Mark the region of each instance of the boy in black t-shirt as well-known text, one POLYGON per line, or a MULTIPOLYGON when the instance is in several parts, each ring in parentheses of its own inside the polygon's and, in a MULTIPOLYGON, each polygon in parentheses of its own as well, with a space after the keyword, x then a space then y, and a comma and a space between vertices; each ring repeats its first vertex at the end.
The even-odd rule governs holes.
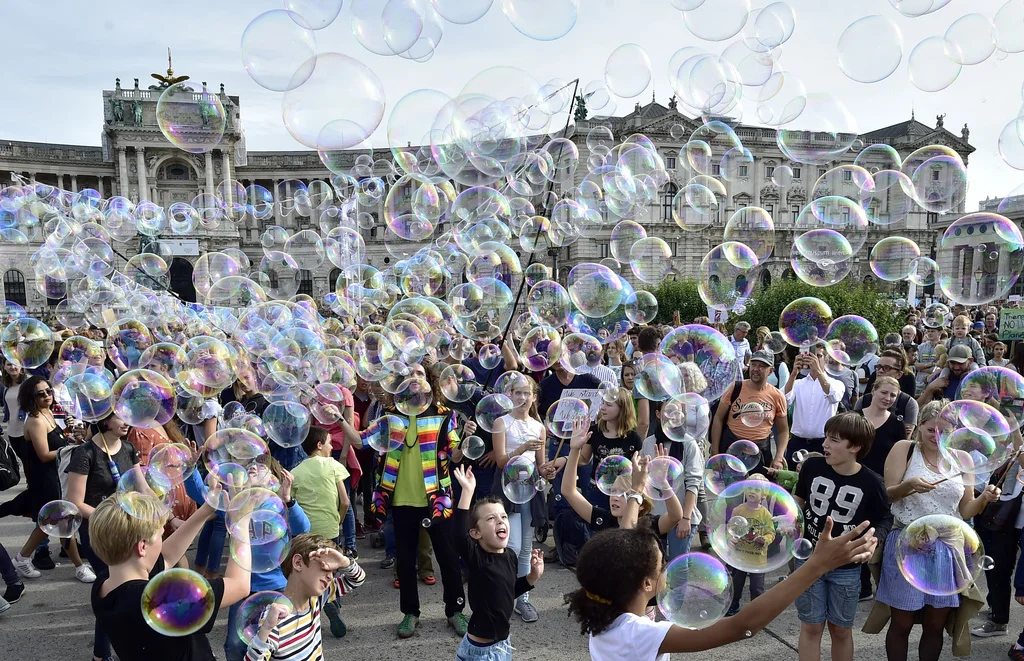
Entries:
POLYGON ((463 489, 455 513, 457 530, 466 532, 456 534, 456 544, 468 574, 468 593, 472 614, 466 636, 461 640, 456 659, 510 660, 512 648, 509 641, 510 621, 515 599, 531 589, 544 573, 543 551, 534 550, 531 557, 531 570, 527 576, 517 578, 517 553, 508 547, 510 527, 504 505, 499 501, 490 497, 478 500, 470 511, 476 481, 472 469, 459 466, 452 473, 463 489))
POLYGON ((242 526, 247 538, 236 541, 223 578, 210 579, 214 603, 212 614, 199 630, 189 635, 173 637, 160 633, 148 625, 142 613, 142 595, 149 581, 166 568, 173 568, 183 556, 207 519, 217 512, 210 504, 221 487, 215 484, 206 503, 165 540, 161 537, 168 514, 167 507, 154 496, 134 494, 131 503, 134 516, 129 515, 114 496, 108 497, 95 508, 90 519, 90 533, 93 550, 109 567, 109 574, 102 572, 92 587, 91 605, 98 622, 107 631, 114 650, 121 659, 145 659, 149 661, 214 661, 215 657, 206 636, 213 629, 217 611, 249 596, 250 572, 240 567, 235 558, 247 558, 249 554, 248 527, 242 526))
MULTIPOLYGON (((805 537, 816 544, 828 518, 832 518, 837 535, 848 532, 864 521, 869 521, 875 530, 876 540, 885 538, 893 524, 886 489, 880 476, 857 462, 870 452, 875 430, 868 421, 856 412, 845 412, 832 417, 825 423, 824 457, 807 459, 802 465, 795 491, 795 499, 804 511, 805 537)), ((861 569, 859 564, 849 564, 826 573, 796 600, 800 622, 799 653, 801 658, 820 656, 821 639, 827 621, 832 644, 833 661, 853 661, 853 639, 852 632, 861 586, 861 569)))

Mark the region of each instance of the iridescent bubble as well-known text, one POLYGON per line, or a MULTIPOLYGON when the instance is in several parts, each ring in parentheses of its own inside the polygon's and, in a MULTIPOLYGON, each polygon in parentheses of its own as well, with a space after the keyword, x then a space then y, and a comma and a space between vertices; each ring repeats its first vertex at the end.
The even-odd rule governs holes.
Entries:
MULTIPOLYGON (((740 459, 748 471, 753 469, 760 463, 761 457, 761 452, 757 445, 751 441, 739 440, 733 442, 728 448, 727 453, 740 459)), ((763 418, 764 412, 762 409, 756 423, 748 426, 757 426, 763 418)), ((743 414, 741 411, 741 418, 743 414)))
POLYGON ((178 148, 191 153, 206 153, 215 148, 220 142, 228 123, 228 117, 219 95, 192 83, 177 83, 166 88, 161 94, 156 106, 156 119, 161 131, 170 143, 178 148))
POLYGON ((919 89, 926 92, 936 92, 947 88, 956 80, 960 73, 963 65, 958 62, 963 59, 962 54, 956 52, 959 46, 947 42, 942 36, 932 36, 924 39, 915 46, 908 59, 908 68, 910 76, 910 82, 919 89))
POLYGON ((660 349, 666 358, 683 362, 694 362, 699 368, 707 383, 707 387, 701 394, 709 401, 718 400, 737 379, 736 366, 736 354, 732 344, 723 334, 708 326, 694 324, 679 327, 669 332, 662 341, 660 349))
POLYGON ((866 147, 860 151, 855 159, 854 164, 863 168, 873 175, 881 171, 899 171, 902 166, 902 159, 899 154, 892 146, 882 143, 878 143, 866 147))
POLYGON ((609 496, 625 494, 631 487, 632 464, 630 460, 620 455, 609 455, 600 462, 595 470, 594 479, 599 491, 609 496))
POLYGON ((765 342, 764 347, 774 354, 780 354, 785 350, 787 343, 784 335, 778 331, 772 331, 765 342))
POLYGON ((576 25, 579 0, 501 0, 502 11, 516 30, 529 38, 540 41, 550 41, 560 38, 569 32, 576 25))
POLYGON ((750 522, 742 516, 737 515, 729 519, 728 524, 728 532, 731 537, 738 538, 744 537, 750 529, 750 522))
POLYGON ((914 241, 905 237, 894 236, 884 238, 874 245, 870 254, 870 265, 873 273, 880 279, 891 282, 907 279, 913 271, 914 263, 920 256, 920 249, 914 241))
POLYGON ((262 417, 268 436, 279 445, 283 447, 295 447, 301 445, 307 435, 311 421, 308 409, 300 403, 288 401, 276 401, 270 403, 265 409, 262 417))
POLYGON ((727 241, 712 248, 705 256, 700 265, 698 284, 698 292, 702 299, 709 307, 719 310, 730 310, 743 303, 749 298, 758 279, 760 261, 752 248, 743 243, 735 241, 727 241))
POLYGON ((952 320, 952 315, 948 306, 942 303, 934 302, 926 307, 925 312, 922 319, 922 323, 929 328, 940 328, 947 323, 947 320, 952 320))
POLYGON ((915 520, 902 530, 896 541, 896 561, 901 573, 913 587, 928 595, 945 596, 957 594, 964 590, 980 576, 982 570, 981 559, 984 555, 984 549, 976 531, 966 522, 958 517, 943 515, 928 515, 915 520))
POLYGON ((492 343, 482 345, 476 356, 484 369, 493 369, 498 367, 503 361, 500 347, 492 343))
POLYGON ((134 468, 124 473, 118 482, 115 493, 118 504, 128 515, 148 521, 160 520, 169 515, 173 485, 166 476, 147 466, 134 468))
POLYGON ((649 85, 652 77, 650 57, 642 47, 632 42, 618 47, 610 54, 605 64, 604 79, 609 89, 618 97, 628 99, 640 95, 649 85))
POLYGON ((803 515, 792 496, 781 486, 766 481, 748 480, 730 485, 722 491, 709 512, 707 521, 712 545, 716 553, 727 565, 752 573, 766 573, 785 565, 792 557, 795 540, 802 536, 803 515), (748 524, 743 531, 735 530, 730 524, 735 517, 746 519, 748 524))
POLYGON ((660 283, 667 275, 671 271, 673 254, 671 249, 667 242, 659 237, 648 237, 636 241, 630 250, 629 261, 631 270, 636 277, 645 283, 654 284, 660 283))
POLYGON ((409 416, 418 416, 428 409, 433 402, 433 395, 429 382, 423 378, 415 377, 404 380, 394 397, 396 408, 402 413, 409 416))
POLYGON ((634 384, 634 390, 639 396, 652 401, 664 401, 682 394, 682 378, 679 370, 671 360, 663 355, 650 353, 643 356, 637 366, 638 370, 634 384))
POLYGON ((546 370, 558 361, 562 352, 561 337, 558 331, 550 326, 541 325, 531 329, 524 338, 520 346, 520 355, 528 370, 537 372, 546 370))
POLYGON ((775 245, 775 229, 771 215, 765 210, 759 207, 745 207, 736 211, 726 224, 723 236, 723 242, 739 242, 750 248, 754 253, 759 263, 763 262, 772 255, 775 245))
POLYGON ((486 444, 480 437, 473 435, 462 440, 459 447, 465 457, 471 461, 479 459, 486 451, 486 444))
POLYGON ((152 451, 149 460, 149 466, 163 475, 174 485, 183 483, 194 471, 197 457, 193 456, 191 451, 187 445, 179 443, 165 443, 152 451))
POLYGON ((658 302, 654 294, 648 291, 642 290, 634 292, 626 297, 624 301, 624 311, 628 319, 635 324, 647 324, 653 321, 657 317, 658 309, 658 302))
POLYGON ((793 171, 791 167, 786 165, 774 167, 771 180, 773 184, 778 187, 787 187, 793 182, 793 171))
POLYGON ((968 65, 978 64, 988 59, 996 51, 996 31, 991 19, 979 13, 973 13, 962 16, 951 24, 944 34, 947 55, 957 64, 968 65))
POLYGON ((663 431, 668 438, 677 442, 695 442, 706 434, 710 426, 710 406, 704 397, 696 393, 683 393, 663 404, 660 411, 660 420, 663 431))
POLYGON ((235 632, 243 643, 247 645, 258 635, 261 625, 271 606, 277 606, 283 610, 286 615, 294 614, 294 607, 289 599, 279 592, 269 591, 260 591, 252 594, 241 603, 237 612, 235 623, 235 632))
POLYGON ((705 470, 705 484, 712 493, 719 495, 728 487, 743 480, 748 472, 740 458, 727 454, 719 454, 709 458, 705 470))
POLYGON ((1005 297, 1016 282, 1024 262, 1024 238, 1016 224, 1002 215, 983 212, 964 215, 952 222, 943 235, 937 248, 935 260, 939 268, 939 286, 943 294, 953 301, 967 305, 978 305, 1005 297))
POLYGON ((550 280, 552 275, 551 268, 541 262, 536 262, 527 266, 524 270, 524 275, 526 279, 526 285, 531 288, 541 281, 550 280))
POLYGON ((486 432, 492 432, 496 421, 501 417, 510 413, 514 407, 512 400, 506 395, 499 393, 492 393, 483 397, 477 405, 475 411, 475 419, 478 426, 486 432))
POLYGON ((973 370, 962 378, 956 399, 967 399, 984 402, 997 409, 1003 416, 1011 428, 1019 428, 1024 422, 1024 377, 1009 367, 989 366, 973 370))
MULTIPOLYGON (((983 432, 997 439, 1004 447, 1007 443, 1007 436, 1013 428, 999 410, 985 402, 972 400, 961 400, 951 402, 944 407, 940 413, 940 420, 942 424, 939 430, 940 444, 943 435, 964 427, 983 432)), ((976 394, 968 391, 968 397, 976 394)))
POLYGON ((898 27, 887 17, 875 14, 863 17, 850 24, 841 35, 837 47, 839 69, 852 80, 863 83, 874 83, 886 78, 896 70, 902 58, 902 36, 898 27))
POLYGON ((53 351, 54 345, 53 335, 47 325, 40 320, 30 317, 24 317, 12 320, 0 334, 0 349, 7 361, 26 370, 38 367, 46 363, 53 351))
POLYGON ((791 346, 802 347, 825 338, 829 324, 832 322, 832 312, 828 305, 819 299, 812 297, 805 297, 794 300, 786 306, 780 316, 779 323, 780 332, 791 346))
POLYGON ((683 21, 688 30, 695 36, 703 40, 715 42, 727 40, 739 33, 746 23, 750 10, 749 0, 724 0, 723 2, 711 3, 705 2, 690 10, 683 12, 683 21))
POLYGON ((524 504, 530 502, 537 493, 541 479, 534 463, 529 457, 520 456, 511 459, 505 466, 502 472, 501 480, 503 493, 508 500, 516 504, 524 504))
POLYGON ((470 368, 459 364, 452 364, 443 370, 440 377, 441 392, 448 401, 457 403, 467 401, 475 394, 479 387, 476 381, 476 376, 470 368))
POLYGON ((527 297, 527 308, 534 323, 557 328, 565 324, 571 308, 571 301, 568 293, 562 285, 552 280, 544 280, 537 283, 531 288, 527 297))
POLYGON ((1024 34, 1018 29, 1024 21, 1024 4, 1017 0, 1009 0, 997 11, 992 20, 996 30, 996 42, 999 53, 1018 53, 1024 51, 1024 34))
POLYGON ((976 483, 979 479, 986 480, 991 471, 1006 461, 1012 448, 1003 439, 1001 443, 984 431, 968 427, 964 427, 939 434, 939 449, 943 458, 953 469, 961 473, 965 484, 976 483))
POLYGON ((733 597, 733 586, 729 570, 720 560, 703 553, 688 553, 675 557, 665 568, 658 589, 657 601, 659 609, 668 621, 677 626, 693 630, 703 629, 722 619, 730 607, 733 597))
POLYGON ((794 558, 800 560, 807 560, 813 552, 813 544, 809 539, 803 538, 798 538, 794 543, 793 554, 794 558))
POLYGON ((38 512, 37 525, 47 535, 65 539, 72 538, 81 526, 83 518, 77 506, 66 500, 55 500, 45 504, 38 512))
POLYGON ((684 472, 682 464, 678 459, 670 456, 661 456, 652 458, 648 466, 648 478, 644 485, 644 493, 653 500, 662 501, 671 498, 683 485, 684 472))
MULTIPOLYGON (((573 397, 563 397, 550 405, 544 416, 544 423, 549 432, 554 436, 561 439, 569 439, 572 434, 572 425, 575 420, 589 418, 589 407, 585 401, 573 397)), ((617 385, 614 391, 618 392, 617 385)))
POLYGON ((202 629, 216 612, 216 597, 208 580, 196 572, 180 568, 171 568, 160 572, 148 581, 142 593, 142 615, 147 624, 160 635, 172 637, 181 637, 190 635, 202 629))
MULTIPOLYGON (((63 385, 67 393, 68 401, 62 402, 74 418, 88 422, 96 422, 106 417, 111 410, 112 404, 110 396, 113 383, 113 375, 103 368, 88 367, 82 373, 70 375, 65 381, 63 385)), ((55 377, 54 384, 55 390, 60 390, 57 386, 55 377)))
POLYGON ((303 19, 293 12, 278 9, 266 12, 253 19, 246 28, 241 39, 242 63, 249 75, 259 86, 272 91, 283 92, 299 86, 306 82, 312 74, 316 64, 315 54, 316 44, 313 33, 298 23, 303 19))
POLYGON ((785 124, 792 124, 795 128, 780 128, 777 134, 777 145, 788 159, 802 163, 811 164, 831 162, 849 150, 853 143, 858 137, 857 123, 855 118, 841 101, 833 95, 825 93, 810 93, 803 96, 804 106, 797 119, 785 124))
POLYGON ((624 262, 629 261, 630 251, 635 243, 639 240, 647 237, 647 232, 640 224, 632 220, 622 220, 612 230, 609 241, 609 249, 612 257, 620 262, 624 262))
POLYGON ((829 355, 837 361, 846 365, 859 365, 878 352, 878 335, 877 331, 871 322, 856 315, 845 315, 833 320, 825 334, 826 348, 829 355))
POLYGON ((567 290, 574 305, 586 316, 598 318, 609 315, 622 303, 624 286, 621 278, 606 267, 598 264, 584 263, 576 266, 569 272, 567 290))
POLYGON ((167 378, 157 372, 146 369, 135 369, 125 372, 114 384, 111 391, 111 398, 115 412, 127 425, 144 428, 152 428, 161 426, 169 421, 175 413, 175 389, 167 378))

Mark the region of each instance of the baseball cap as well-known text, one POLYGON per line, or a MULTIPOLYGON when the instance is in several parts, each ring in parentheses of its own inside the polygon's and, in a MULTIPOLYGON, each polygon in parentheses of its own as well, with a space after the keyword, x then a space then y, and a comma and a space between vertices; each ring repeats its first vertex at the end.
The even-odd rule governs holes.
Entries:
POLYGON ((975 322, 971 328, 979 330, 984 329, 985 326, 983 322, 975 322))
POLYGON ((756 361, 762 362, 770 367, 774 367, 774 356, 771 352, 764 350, 755 351, 751 356, 751 362, 756 361))
POLYGON ((949 350, 948 355, 948 360, 951 362, 966 363, 971 359, 971 351, 965 345, 956 345, 949 350))

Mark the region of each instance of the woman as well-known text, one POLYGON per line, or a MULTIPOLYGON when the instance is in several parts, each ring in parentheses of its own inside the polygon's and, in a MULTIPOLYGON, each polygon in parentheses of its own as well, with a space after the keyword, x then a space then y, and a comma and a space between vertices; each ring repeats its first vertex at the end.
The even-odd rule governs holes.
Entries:
MULTIPOLYGON (((89 542, 89 520, 96 506, 106 498, 115 493, 118 482, 125 473, 139 467, 139 455, 136 449, 125 441, 129 428, 116 414, 112 413, 94 425, 94 434, 91 439, 75 449, 68 465, 67 499, 79 508, 83 519, 79 532, 83 552, 93 567, 102 573, 106 570, 106 565, 93 551, 89 542)), ((111 656, 110 642, 106 633, 97 621, 94 632, 93 661, 103 661, 111 656)))
POLYGON ((899 384, 893 377, 881 376, 876 379, 871 392, 870 404, 860 412, 875 429, 875 436, 870 450, 860 463, 883 476, 886 460, 891 449, 897 442, 906 439, 906 427, 890 410, 900 393, 899 384))
MULTIPOLYGON (((513 458, 524 457, 538 467, 545 463, 544 453, 547 431, 538 414, 537 406, 538 384, 530 379, 520 379, 514 386, 510 394, 514 407, 510 413, 499 418, 494 427, 492 435, 494 454, 498 469, 495 475, 496 489, 492 487, 492 493, 502 493, 499 484, 506 466, 513 458)), ((508 547, 516 553, 518 560, 517 577, 527 576, 531 569, 531 559, 534 531, 532 511, 533 500, 520 505, 504 499, 509 522, 508 547)), ((516 599, 514 611, 520 615, 524 622, 536 622, 539 616, 533 605, 529 603, 528 592, 516 599)))
MULTIPOLYGON (((62 428, 57 424, 51 409, 53 402, 53 390, 47 380, 40 376, 31 376, 22 383, 18 395, 18 408, 26 414, 24 432, 26 441, 31 447, 28 468, 28 488, 32 520, 37 523, 39 510, 47 503, 62 498, 60 480, 57 468, 57 451, 70 443, 62 428)), ((41 575, 32 565, 30 556, 48 535, 37 526, 13 561, 19 572, 26 578, 37 578, 41 575)), ((82 562, 74 537, 61 543, 76 568, 76 578, 83 583, 92 583, 97 578, 92 570, 82 562)))
POLYGON ((420 363, 412 367, 410 378, 429 379, 432 400, 428 408, 418 415, 405 415, 396 409, 386 408, 386 415, 371 422, 363 432, 358 432, 343 418, 339 421, 351 443, 361 447, 398 447, 387 452, 378 466, 372 512, 382 524, 390 513, 394 529, 402 619, 398 627, 398 638, 411 638, 419 623, 420 607, 416 575, 417 553, 420 531, 427 528, 441 573, 447 622, 460 637, 466 634, 469 622, 463 612, 465 598, 453 536, 458 533, 452 528, 452 498, 450 462, 462 460, 456 416, 442 405, 437 366, 432 366, 429 372, 420 363))
MULTIPOLYGON (((981 603, 960 593, 946 596, 926 594, 910 584, 901 572, 897 562, 897 541, 903 528, 923 516, 939 514, 958 518, 969 519, 980 514, 988 503, 998 500, 1000 492, 996 487, 989 485, 978 497, 974 497, 974 490, 966 488, 963 480, 956 469, 940 458, 938 440, 941 425, 945 424, 939 414, 947 401, 931 401, 921 410, 916 441, 904 440, 897 442, 890 452, 885 464, 884 479, 894 518, 894 528, 886 538, 875 606, 864 628, 867 633, 878 633, 884 625, 887 609, 891 618, 886 636, 886 652, 889 661, 906 661, 908 653, 908 639, 915 622, 920 619, 923 627, 917 658, 923 661, 937 661, 941 654, 945 626, 949 617, 953 616, 955 621, 972 616, 980 609, 981 603), (962 612, 956 612, 962 604, 966 605, 962 612)), ((954 641, 954 653, 960 657, 965 649, 957 649, 958 641, 954 641)), ((969 654, 969 634, 965 645, 969 654)))
MULTIPOLYGON (((160 446, 169 443, 189 445, 173 418, 165 424, 150 428, 131 427, 127 434, 127 440, 138 452, 140 464, 145 467, 149 465, 151 453, 160 446)), ((165 528, 165 537, 178 528, 197 510, 197 505, 187 494, 185 486, 182 482, 171 489, 171 517, 165 528)), ((187 558, 183 555, 179 565, 187 568, 187 558)))
POLYGON ((3 427, 13 448, 21 461, 27 473, 30 463, 31 449, 27 446, 24 436, 24 422, 18 404, 18 394, 22 383, 27 376, 20 366, 3 359, 3 369, 0 378, 3 388, 3 427))

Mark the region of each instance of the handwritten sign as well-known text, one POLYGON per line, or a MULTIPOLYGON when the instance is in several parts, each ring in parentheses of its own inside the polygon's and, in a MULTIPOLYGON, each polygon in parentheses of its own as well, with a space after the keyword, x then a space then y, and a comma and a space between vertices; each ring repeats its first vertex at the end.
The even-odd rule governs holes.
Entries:
POLYGON ((999 336, 999 340, 1024 340, 1024 309, 1011 309, 1003 308, 1000 315, 999 336))
MULTIPOLYGON (((596 420, 597 415, 601 405, 602 400, 599 389, 568 389, 563 391, 562 398, 575 398, 581 400, 587 404, 591 420, 596 420)), ((567 406, 563 408, 560 404, 555 413, 554 420, 559 422, 568 420, 572 413, 567 406)))

